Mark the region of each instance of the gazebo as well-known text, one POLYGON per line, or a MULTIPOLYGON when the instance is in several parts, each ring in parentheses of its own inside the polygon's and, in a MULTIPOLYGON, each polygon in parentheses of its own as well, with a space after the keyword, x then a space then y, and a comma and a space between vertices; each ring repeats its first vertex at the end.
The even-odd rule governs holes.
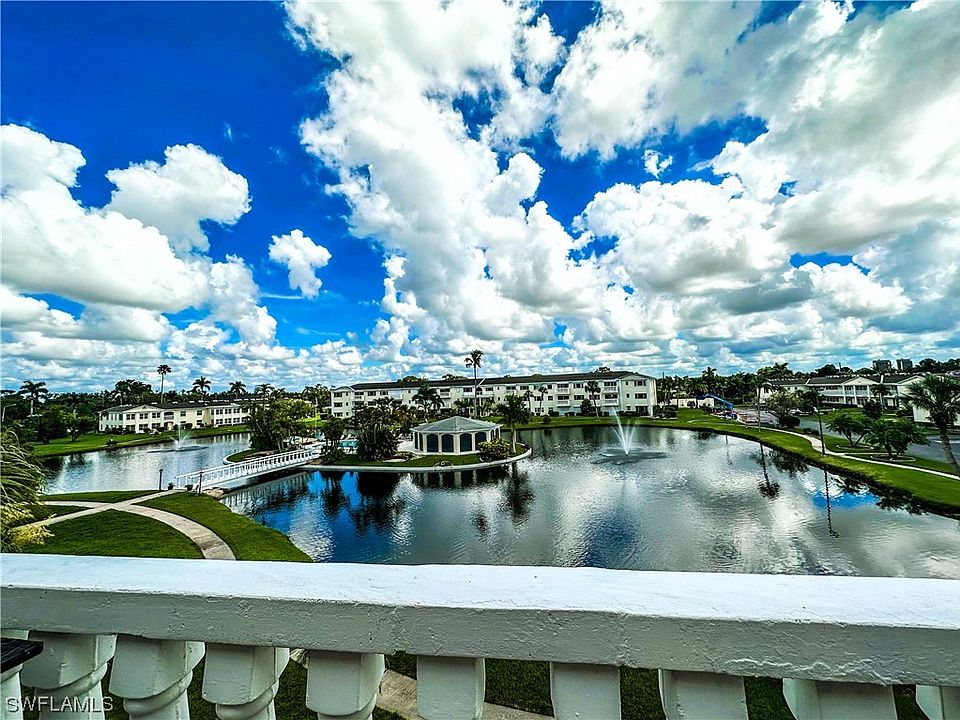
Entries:
POLYGON ((500 438, 500 424, 456 416, 434 422, 422 424, 412 429, 415 451, 419 453, 449 455, 466 454, 476 452, 479 443, 500 438))

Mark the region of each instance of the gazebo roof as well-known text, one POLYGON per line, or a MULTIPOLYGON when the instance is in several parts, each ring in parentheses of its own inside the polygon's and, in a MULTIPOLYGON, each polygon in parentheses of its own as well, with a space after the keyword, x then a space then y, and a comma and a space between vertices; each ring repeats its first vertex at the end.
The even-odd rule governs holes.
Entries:
POLYGON ((500 428, 500 424, 458 416, 453 416, 434 422, 421 424, 413 428, 413 432, 429 432, 450 433, 484 431, 488 431, 493 429, 500 428))

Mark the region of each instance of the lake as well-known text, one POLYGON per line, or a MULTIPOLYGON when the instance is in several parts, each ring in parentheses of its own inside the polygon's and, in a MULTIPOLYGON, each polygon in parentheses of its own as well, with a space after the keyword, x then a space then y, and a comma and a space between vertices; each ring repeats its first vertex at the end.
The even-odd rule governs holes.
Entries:
POLYGON ((936 577, 960 578, 960 521, 934 514, 914 512, 786 454, 761 448, 756 442, 705 433, 657 428, 634 428, 636 447, 631 458, 624 458, 611 428, 585 427, 528 431, 520 436, 533 447, 533 458, 518 463, 515 473, 449 473, 429 476, 303 472, 236 491, 224 499, 228 506, 285 533, 317 561, 426 564, 443 563, 590 566, 624 569, 936 577))

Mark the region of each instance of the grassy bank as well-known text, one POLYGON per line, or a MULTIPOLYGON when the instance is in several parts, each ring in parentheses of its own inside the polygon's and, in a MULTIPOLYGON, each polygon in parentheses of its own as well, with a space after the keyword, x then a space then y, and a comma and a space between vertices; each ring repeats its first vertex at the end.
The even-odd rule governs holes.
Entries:
MULTIPOLYGON (((916 462, 896 467, 877 465, 850 458, 843 458, 822 454, 804 437, 766 427, 759 431, 756 427, 716 417, 702 411, 681 408, 677 418, 668 420, 649 418, 620 418, 623 424, 646 427, 661 427, 719 433, 758 441, 767 446, 799 456, 810 464, 862 481, 882 493, 889 493, 902 500, 912 501, 938 512, 953 514, 960 512, 960 478, 953 479, 923 472, 915 468, 926 466, 926 462, 916 462)), ((520 426, 524 429, 548 429, 552 427, 589 426, 609 426, 617 424, 613 417, 555 417, 550 424, 544 425, 537 421, 520 426)), ((938 466, 929 469, 942 469, 938 466)))
POLYGON ((480 463, 479 454, 473 453, 465 455, 430 455, 414 457, 408 460, 391 462, 387 461, 361 461, 356 454, 346 454, 338 461, 332 464, 338 466, 390 467, 433 467, 439 462, 445 461, 455 466, 480 463))
POLYGON ((234 513, 217 500, 207 496, 181 492, 145 501, 143 505, 173 513, 190 519, 208 528, 219 536, 230 546, 238 560, 277 560, 310 562, 311 558, 293 544, 286 535, 278 531, 259 524, 245 516, 234 513))
POLYGON ((118 490, 116 491, 84 492, 76 493, 67 493, 52 495, 46 495, 40 496, 43 500, 66 501, 75 500, 79 501, 113 503, 129 500, 159 492, 156 490, 118 490))
MULTIPOLYGON (((36 457, 41 458, 60 456, 108 449, 107 443, 112 438, 116 443, 116 448, 167 443, 177 439, 176 430, 161 433, 115 434, 114 435, 93 433, 81 435, 74 441, 68 437, 55 439, 46 444, 40 443, 32 445, 32 450, 36 457)), ((245 425, 193 429, 188 431, 186 437, 192 439, 248 432, 245 425)))

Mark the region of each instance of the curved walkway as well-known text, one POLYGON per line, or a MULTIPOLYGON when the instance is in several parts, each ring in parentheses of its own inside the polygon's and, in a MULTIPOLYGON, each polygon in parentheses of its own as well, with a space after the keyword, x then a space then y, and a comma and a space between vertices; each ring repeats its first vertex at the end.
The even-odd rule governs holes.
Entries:
POLYGON ((180 491, 175 490, 155 493, 114 503, 81 501, 49 501, 44 504, 54 506, 72 506, 85 508, 77 512, 51 517, 31 525, 45 526, 94 514, 107 510, 116 510, 150 518, 165 524, 186 536, 200 549, 205 559, 235 560, 235 556, 228 544, 210 529, 192 520, 173 513, 138 504, 151 499, 161 497, 180 491))
MULTIPOLYGON (((830 450, 829 448, 825 448, 824 454, 865 463, 880 465, 900 469, 905 469, 932 474, 954 480, 958 480, 958 476, 954 474, 916 466, 912 466, 877 460, 873 460, 830 450)), ((820 438, 780 429, 765 427, 762 429, 790 435, 808 440, 816 451, 821 452, 820 442, 820 438)))

